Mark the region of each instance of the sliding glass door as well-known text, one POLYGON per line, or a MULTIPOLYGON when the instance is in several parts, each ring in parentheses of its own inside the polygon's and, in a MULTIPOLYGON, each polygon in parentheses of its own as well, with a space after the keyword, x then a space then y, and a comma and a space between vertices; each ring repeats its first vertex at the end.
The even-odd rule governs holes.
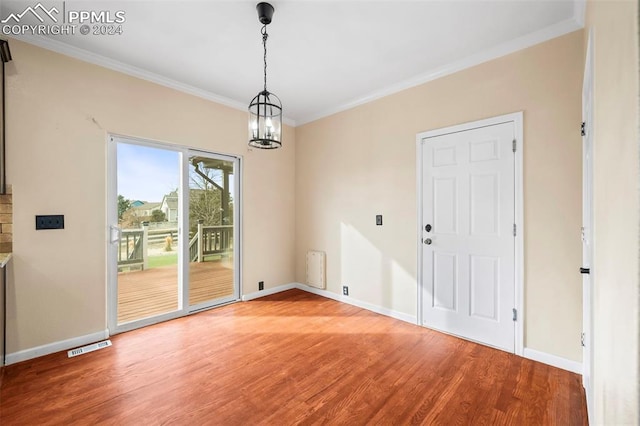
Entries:
POLYGON ((189 305, 194 309, 204 308, 217 303, 224 303, 238 298, 237 286, 235 286, 235 258, 234 254, 235 240, 235 183, 236 169, 235 162, 227 158, 210 154, 198 153, 189 157, 189 280, 189 305))
POLYGON ((231 157, 142 140, 114 136, 109 139, 108 259, 109 283, 109 328, 113 334, 170 319, 239 299, 239 230, 237 226, 239 211, 239 159, 231 157))

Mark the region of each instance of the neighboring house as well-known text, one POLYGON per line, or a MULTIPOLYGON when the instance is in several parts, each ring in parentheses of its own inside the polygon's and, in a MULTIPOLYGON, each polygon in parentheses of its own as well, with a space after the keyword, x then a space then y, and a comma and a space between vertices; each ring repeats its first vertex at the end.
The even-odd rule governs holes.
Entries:
POLYGON ((135 217, 142 217, 151 216, 152 211, 160 209, 162 203, 154 202, 145 202, 135 201, 130 209, 129 209, 135 217), (133 206, 134 203, 143 203, 136 206, 133 206))
POLYGON ((164 213, 167 221, 172 222, 176 222, 178 219, 178 195, 177 190, 171 192, 163 197, 161 204, 160 210, 164 213))

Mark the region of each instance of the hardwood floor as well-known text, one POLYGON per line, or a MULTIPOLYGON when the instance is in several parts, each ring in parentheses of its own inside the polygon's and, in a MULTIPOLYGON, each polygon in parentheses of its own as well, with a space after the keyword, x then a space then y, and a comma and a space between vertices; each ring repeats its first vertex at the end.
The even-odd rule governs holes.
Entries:
MULTIPOLYGON (((118 323, 122 323, 151 316, 174 311, 178 309, 178 291, 177 264, 140 271, 128 272, 122 272, 118 274, 118 323)), ((234 276, 233 261, 227 259, 222 261, 192 262, 189 267, 190 282, 189 303, 193 305, 202 302, 234 294, 233 281, 234 276)))
POLYGON ((585 399, 578 375, 298 290, 292 290, 253 301, 238 303, 111 337, 114 346, 70 359, 60 353, 6 367, 0 393, 0 421, 1 425, 48 424, 104 424, 133 425, 156 424, 284 425, 297 424, 339 424, 548 425, 586 425, 585 399))

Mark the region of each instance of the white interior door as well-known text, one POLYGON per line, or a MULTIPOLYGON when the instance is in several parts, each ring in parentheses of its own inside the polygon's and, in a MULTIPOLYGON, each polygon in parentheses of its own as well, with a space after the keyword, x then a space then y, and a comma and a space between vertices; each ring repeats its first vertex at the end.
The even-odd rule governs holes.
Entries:
POLYGON ((583 84, 582 99, 583 135, 583 200, 582 251, 583 263, 581 270, 583 282, 583 383, 587 399, 588 409, 592 404, 592 389, 591 385, 592 369, 592 349, 593 345, 592 334, 592 321, 591 317, 592 309, 593 272, 592 267, 593 245, 593 191, 592 186, 593 172, 593 69, 592 34, 589 33, 587 52, 583 84))
POLYGON ((422 235, 422 319, 423 325, 511 352, 515 350, 514 310, 515 306, 515 158, 513 148, 515 137, 515 125, 514 121, 422 138, 422 198, 423 202, 422 235))

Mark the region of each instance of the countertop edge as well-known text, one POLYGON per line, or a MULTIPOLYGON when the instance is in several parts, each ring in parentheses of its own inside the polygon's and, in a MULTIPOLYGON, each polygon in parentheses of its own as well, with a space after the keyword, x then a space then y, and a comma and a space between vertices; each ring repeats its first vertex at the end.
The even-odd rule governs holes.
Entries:
POLYGON ((0 253, 0 268, 4 268, 12 257, 12 253, 0 253))

